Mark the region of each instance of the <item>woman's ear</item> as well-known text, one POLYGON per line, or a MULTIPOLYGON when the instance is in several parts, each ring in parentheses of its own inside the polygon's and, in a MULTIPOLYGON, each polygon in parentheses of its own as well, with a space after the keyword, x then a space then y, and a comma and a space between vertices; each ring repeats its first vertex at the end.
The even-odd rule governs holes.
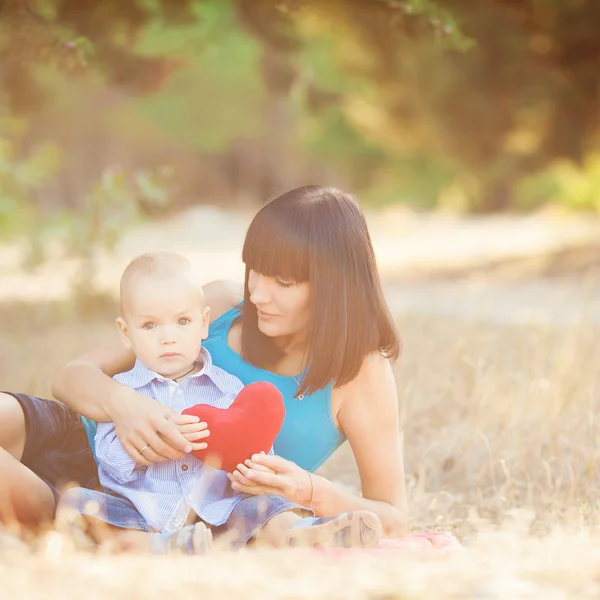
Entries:
POLYGON ((117 328, 123 344, 126 349, 132 349, 132 346, 128 331, 127 325, 125 321, 122 317, 116 319, 117 328))

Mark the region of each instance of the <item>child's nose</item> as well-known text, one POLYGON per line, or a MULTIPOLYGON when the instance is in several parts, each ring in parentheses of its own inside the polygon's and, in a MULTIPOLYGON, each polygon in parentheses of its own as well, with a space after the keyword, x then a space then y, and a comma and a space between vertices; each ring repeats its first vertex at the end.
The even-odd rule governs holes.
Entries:
POLYGON ((175 329, 170 327, 165 327, 163 330, 162 335, 162 340, 161 340, 163 344, 171 344, 175 343, 176 340, 175 329))

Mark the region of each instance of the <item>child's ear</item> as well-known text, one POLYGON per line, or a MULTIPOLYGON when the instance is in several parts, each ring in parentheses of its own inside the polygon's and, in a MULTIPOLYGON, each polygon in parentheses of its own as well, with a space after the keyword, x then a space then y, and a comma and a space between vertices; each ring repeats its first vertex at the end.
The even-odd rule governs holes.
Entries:
POLYGON ((132 349, 131 339, 129 338, 127 325, 125 321, 122 317, 116 318, 117 327, 123 344, 126 349, 132 349))
POLYGON ((202 312, 202 323, 203 327, 202 340, 206 339, 208 336, 211 310, 210 306, 205 306, 202 312))

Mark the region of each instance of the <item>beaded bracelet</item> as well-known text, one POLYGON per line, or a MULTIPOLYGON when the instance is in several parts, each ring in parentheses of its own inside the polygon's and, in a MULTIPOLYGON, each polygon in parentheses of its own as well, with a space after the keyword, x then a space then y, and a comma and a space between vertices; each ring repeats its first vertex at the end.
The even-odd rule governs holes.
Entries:
POLYGON ((311 488, 311 492, 309 508, 311 510, 313 510, 314 498, 314 486, 312 476, 309 470, 305 471, 307 472, 309 479, 311 488))

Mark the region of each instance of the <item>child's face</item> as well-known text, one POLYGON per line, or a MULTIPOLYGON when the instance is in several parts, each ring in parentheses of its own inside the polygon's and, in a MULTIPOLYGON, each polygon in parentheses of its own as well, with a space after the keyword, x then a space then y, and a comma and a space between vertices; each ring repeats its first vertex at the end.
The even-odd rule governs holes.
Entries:
POLYGON ((199 355, 202 340, 207 337, 210 311, 210 307, 205 307, 198 290, 183 277, 174 276, 173 278, 156 280, 144 277, 132 285, 127 298, 123 299, 123 318, 116 319, 125 347, 132 349, 138 358, 150 369, 165 377, 176 378, 188 372, 199 355))

